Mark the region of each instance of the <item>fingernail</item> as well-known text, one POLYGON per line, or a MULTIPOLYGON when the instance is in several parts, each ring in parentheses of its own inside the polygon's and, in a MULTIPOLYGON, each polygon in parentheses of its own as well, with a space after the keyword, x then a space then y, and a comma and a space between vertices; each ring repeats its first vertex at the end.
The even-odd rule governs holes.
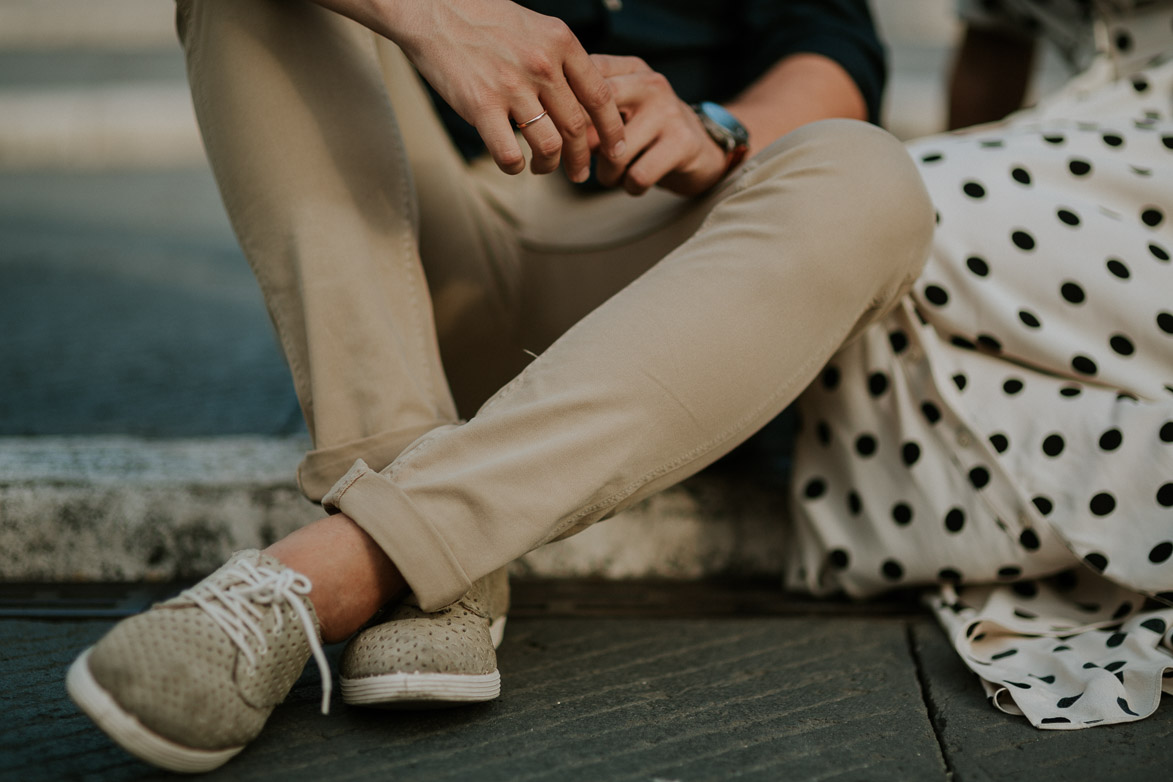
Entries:
POLYGON ((612 147, 611 156, 614 158, 620 158, 626 151, 626 144, 624 140, 621 140, 612 147))
POLYGON ((576 172, 572 178, 573 182, 580 184, 586 182, 590 175, 589 167, 584 167, 576 172))

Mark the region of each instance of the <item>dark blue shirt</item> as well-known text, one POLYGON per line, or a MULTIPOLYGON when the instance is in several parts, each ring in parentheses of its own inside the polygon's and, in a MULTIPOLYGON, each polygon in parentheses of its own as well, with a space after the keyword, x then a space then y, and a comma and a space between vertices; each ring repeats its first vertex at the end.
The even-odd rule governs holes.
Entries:
MULTIPOLYGON (((588 52, 640 56, 655 70, 665 75, 681 99, 692 104, 703 100, 728 101, 784 57, 798 53, 818 53, 838 63, 853 79, 863 95, 871 122, 878 122, 881 95, 886 75, 884 50, 877 36, 866 0, 624 0, 607 3, 602 0, 519 0, 520 4, 544 14, 559 17, 568 24, 588 52)), ((478 135, 433 93, 433 97, 455 142, 469 159, 484 150, 478 135)))

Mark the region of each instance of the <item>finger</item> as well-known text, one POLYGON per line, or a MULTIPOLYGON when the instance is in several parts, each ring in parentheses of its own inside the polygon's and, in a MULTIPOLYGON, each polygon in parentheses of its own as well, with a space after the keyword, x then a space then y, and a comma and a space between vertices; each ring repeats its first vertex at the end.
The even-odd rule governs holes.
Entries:
POLYGON ((590 56, 580 49, 569 54, 563 68, 567 81, 578 101, 586 111, 600 138, 600 147, 604 154, 613 158, 622 156, 625 151, 625 136, 623 120, 605 79, 590 56))
POLYGON ((632 195, 641 195, 659 182, 662 178, 675 169, 680 160, 679 150, 669 142, 665 141, 652 145, 626 169, 623 179, 623 188, 632 195))
POLYGON ((505 173, 513 175, 521 173, 525 167, 525 160, 509 118, 503 111, 490 114, 486 114, 484 118, 474 124, 490 155, 499 168, 505 173))
POLYGON ((651 67, 641 58, 632 56, 623 56, 600 54, 590 54, 590 58, 602 76, 606 79, 635 73, 652 71, 651 67))
POLYGON ((567 84, 563 83, 560 87, 552 86, 541 94, 542 103, 548 108, 553 125, 561 135, 562 143, 561 154, 563 165, 572 181, 584 182, 589 176, 591 150, 587 131, 591 124, 589 118, 567 84))
POLYGON ((530 169, 534 174, 545 174, 556 170, 559 164, 563 145, 563 140, 549 114, 539 108, 536 112, 531 111, 519 112, 525 118, 517 123, 521 133, 532 150, 530 169))
POLYGON ((602 185, 610 187, 618 185, 623 180, 630 165, 648 150, 655 142, 661 130, 656 120, 650 114, 641 112, 633 116, 625 126, 626 148, 624 154, 616 158, 600 158, 596 168, 596 177, 602 185))

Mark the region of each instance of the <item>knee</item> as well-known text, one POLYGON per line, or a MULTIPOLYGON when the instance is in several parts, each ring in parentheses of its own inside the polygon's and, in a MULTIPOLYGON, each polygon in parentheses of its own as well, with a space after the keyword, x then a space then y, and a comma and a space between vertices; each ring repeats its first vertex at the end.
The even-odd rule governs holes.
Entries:
POLYGON ((880 297, 894 299, 917 278, 928 254, 935 221, 933 207, 918 170, 901 142, 879 127, 852 120, 827 120, 810 124, 787 135, 761 153, 768 176, 776 176, 786 189, 797 188, 804 197, 790 200, 787 207, 800 203, 800 229, 813 235, 814 261, 830 287, 867 285, 880 297))

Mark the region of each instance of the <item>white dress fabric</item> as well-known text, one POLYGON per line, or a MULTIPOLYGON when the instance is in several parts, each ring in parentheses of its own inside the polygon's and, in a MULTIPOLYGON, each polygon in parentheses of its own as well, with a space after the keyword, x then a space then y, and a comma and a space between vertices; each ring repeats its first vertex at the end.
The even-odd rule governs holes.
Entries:
MULTIPOLYGON (((1163 690, 1173 691, 1173 527, 1173 3, 1068 3, 1073 8, 1111 11, 1095 36, 1104 49, 1062 92, 1002 123, 910 143, 939 214, 935 244, 923 276, 895 311, 838 354, 802 398, 793 484, 794 526, 787 576, 790 587, 865 596, 895 587, 938 584, 929 600, 962 658, 980 677, 994 705, 1041 728, 1069 729, 1135 720, 1153 713, 1163 690)), ((1018 14, 1030 9, 1027 0, 1005 1, 1018 14)))

